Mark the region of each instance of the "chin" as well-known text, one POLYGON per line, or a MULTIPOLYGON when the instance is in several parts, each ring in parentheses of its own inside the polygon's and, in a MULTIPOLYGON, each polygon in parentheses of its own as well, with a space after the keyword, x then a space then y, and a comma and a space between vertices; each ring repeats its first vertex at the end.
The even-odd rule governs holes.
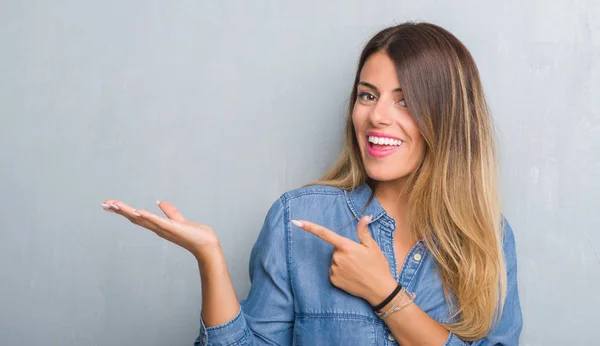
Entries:
POLYGON ((375 181, 380 182, 388 182, 400 180, 404 179, 408 177, 410 173, 406 173, 401 171, 400 172, 396 171, 392 171, 385 169, 371 169, 366 168, 366 172, 369 178, 375 181))

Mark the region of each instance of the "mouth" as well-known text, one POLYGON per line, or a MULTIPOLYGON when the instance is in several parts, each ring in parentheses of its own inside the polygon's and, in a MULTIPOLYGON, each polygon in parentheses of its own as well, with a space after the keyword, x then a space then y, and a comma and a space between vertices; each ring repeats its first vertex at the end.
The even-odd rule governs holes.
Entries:
POLYGON ((382 158, 390 155, 401 148, 404 142, 400 139, 394 137, 386 136, 377 136, 370 134, 366 135, 367 146, 368 144, 367 150, 370 156, 378 158, 382 158))

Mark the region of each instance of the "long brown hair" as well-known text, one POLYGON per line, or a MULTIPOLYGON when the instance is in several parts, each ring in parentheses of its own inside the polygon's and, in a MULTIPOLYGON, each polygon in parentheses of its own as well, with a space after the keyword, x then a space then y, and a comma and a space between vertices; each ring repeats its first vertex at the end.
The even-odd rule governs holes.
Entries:
POLYGON ((497 167, 492 125, 477 67, 469 51, 453 34, 435 24, 410 22, 388 28, 376 34, 367 44, 361 54, 352 91, 346 120, 345 141, 340 157, 321 179, 308 185, 322 184, 351 190, 363 183, 375 184, 367 175, 363 165, 352 121, 352 115, 361 70, 368 57, 377 52, 385 52, 395 63, 409 111, 418 126, 426 144, 424 153, 416 170, 409 176, 409 196, 407 206, 410 231, 419 239, 423 240, 437 261, 447 301, 453 304, 453 323, 445 325, 448 329, 465 340, 476 340, 486 335, 501 314, 506 292, 506 272, 502 246, 502 230, 497 181, 497 167))

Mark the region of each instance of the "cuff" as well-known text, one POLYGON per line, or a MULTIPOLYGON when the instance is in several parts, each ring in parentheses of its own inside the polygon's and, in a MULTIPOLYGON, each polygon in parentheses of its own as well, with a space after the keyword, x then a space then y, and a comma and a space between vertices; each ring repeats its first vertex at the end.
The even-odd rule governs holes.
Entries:
POLYGON ((218 326, 206 327, 201 317, 200 320, 200 331, 195 343, 196 346, 203 346, 207 345, 216 346, 239 345, 246 343, 249 335, 248 328, 245 319, 240 308, 240 310, 237 315, 231 320, 218 326))

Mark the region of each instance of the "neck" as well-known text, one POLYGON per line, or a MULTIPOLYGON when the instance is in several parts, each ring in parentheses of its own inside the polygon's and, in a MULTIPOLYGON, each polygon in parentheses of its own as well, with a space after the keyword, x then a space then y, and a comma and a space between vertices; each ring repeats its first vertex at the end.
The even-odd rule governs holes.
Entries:
POLYGON ((403 179, 392 181, 377 181, 374 185, 374 193, 376 198, 388 213, 397 214, 399 213, 404 214, 405 206, 407 204, 408 194, 405 190, 405 180, 403 179))
POLYGON ((404 234, 408 236, 406 228, 407 223, 406 216, 406 207, 408 199, 408 194, 405 190, 406 179, 400 179, 393 181, 387 181, 375 182, 374 189, 375 196, 382 207, 396 222, 396 232, 404 234))

